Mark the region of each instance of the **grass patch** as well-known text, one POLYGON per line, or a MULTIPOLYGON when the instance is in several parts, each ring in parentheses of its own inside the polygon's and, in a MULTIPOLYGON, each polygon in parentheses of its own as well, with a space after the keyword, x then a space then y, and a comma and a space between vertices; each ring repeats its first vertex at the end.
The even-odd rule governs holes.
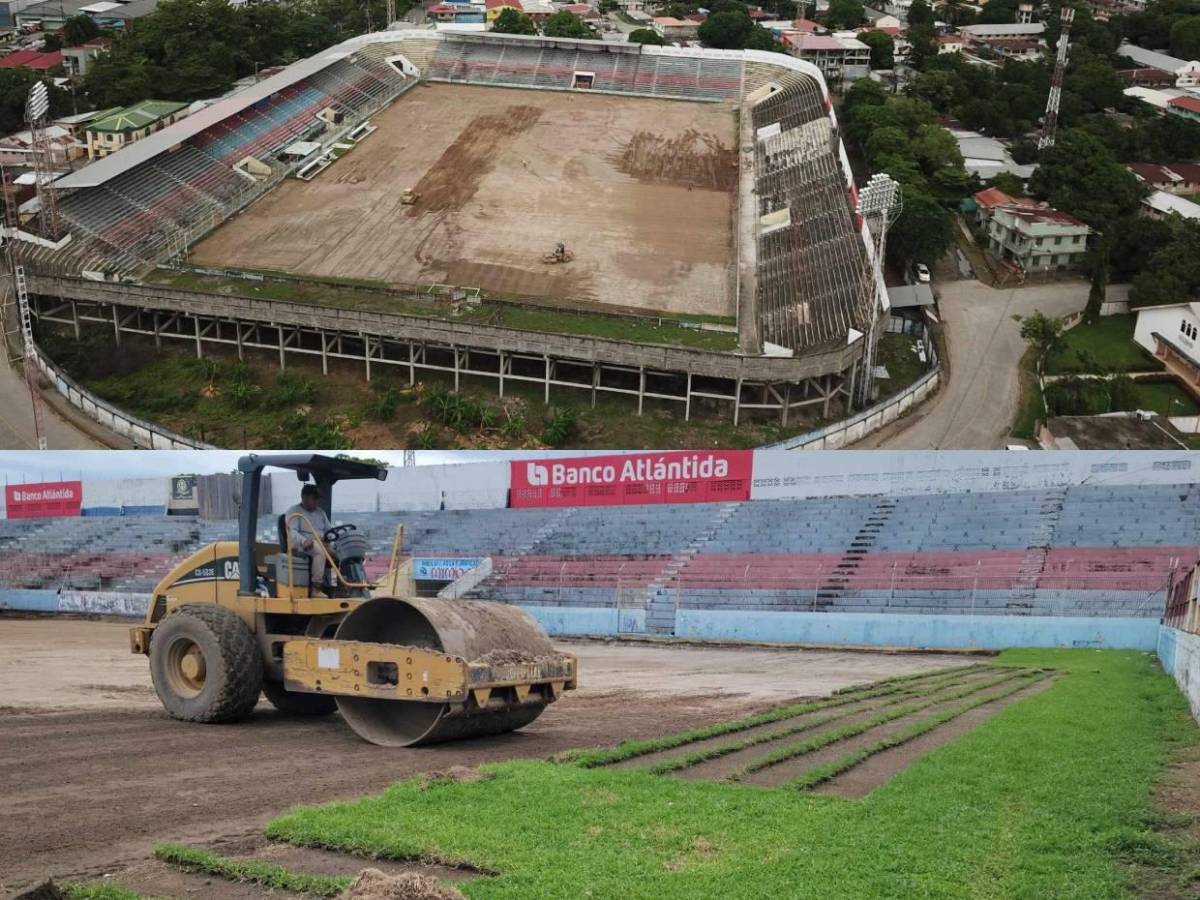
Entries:
POLYGON ((231 881, 256 884, 272 889, 284 890, 326 897, 334 897, 345 889, 353 879, 348 876, 334 876, 304 873, 296 873, 276 865, 259 861, 230 859, 208 851, 176 844, 165 844, 156 849, 155 854, 158 859, 187 871, 215 876, 231 881))
POLYGON ((1062 674, 1048 689, 1004 709, 958 740, 931 752, 861 801, 730 784, 656 777, 639 769, 600 769, 521 760, 486 768, 496 776, 487 782, 424 785, 414 779, 360 801, 294 810, 267 826, 273 838, 370 854, 467 862, 501 874, 467 883, 462 889, 473 898, 641 897, 654 898, 864 897, 1113 898, 1131 896, 1130 855, 1162 856, 1146 825, 1151 787, 1174 752, 1197 741, 1197 729, 1178 690, 1149 654, 1130 651, 1049 650, 1005 652, 1001 664, 1056 669, 1062 674))
MULTIPOLYGON (((647 767, 653 774, 665 774, 683 769, 758 745, 803 732, 812 730, 855 714, 854 712, 836 712, 831 715, 820 717, 777 730, 748 736, 742 739, 698 749, 690 753, 647 767)), ((955 678, 936 681, 922 682, 917 686, 899 691, 896 699, 881 705, 881 709, 892 708, 909 698, 961 686, 962 680, 955 678)), ((979 689, 987 688, 983 684, 979 689)))
POLYGON ((1016 419, 1011 429, 1011 434, 1016 437, 1028 440, 1036 440, 1036 429, 1039 422, 1044 421, 1046 414, 1044 402, 1036 376, 1037 350, 1031 347, 1022 356, 1018 366, 1019 388, 1020 397, 1016 419))
POLYGON ((827 764, 815 767, 788 783, 789 787, 807 790, 831 779, 879 753, 906 743, 974 709, 989 703, 1000 701, 1051 676, 1047 672, 1031 678, 1028 682, 1020 682, 997 694, 976 698, 951 710, 924 719, 896 734, 883 738, 867 747, 847 754, 827 764))
POLYGON ((890 378, 876 382, 880 385, 880 401, 897 394, 915 382, 928 371, 928 364, 922 362, 913 350, 914 344, 919 342, 917 338, 904 334, 883 334, 879 340, 877 358, 877 364, 887 367, 890 378))
POLYGON ((1051 374, 1159 371, 1163 365, 1133 340, 1137 314, 1125 314, 1102 317, 1094 324, 1080 324, 1065 332, 1063 348, 1047 357, 1046 373, 1051 374))
POLYGON ((1192 396, 1177 382, 1173 380, 1162 381, 1143 379, 1136 382, 1139 408, 1151 410, 1165 416, 1192 416, 1197 414, 1200 410, 1192 396))
POLYGON ((818 710, 835 707, 896 692, 911 682, 942 674, 960 675, 980 669, 982 664, 967 666, 897 677, 866 688, 850 688, 836 692, 828 699, 788 705, 740 719, 706 726, 658 738, 635 741, 624 741, 615 747, 571 751, 558 755, 557 761, 578 763, 586 768, 605 766, 638 756, 676 748, 696 741, 719 737, 758 726, 781 721, 818 710))
POLYGON ((65 893, 73 900, 141 900, 141 895, 118 885, 100 884, 66 883, 61 886, 65 893))
POLYGON ((837 730, 816 736, 807 741, 782 747, 775 751, 751 761, 737 772, 729 776, 729 780, 737 781, 752 773, 768 768, 786 760, 807 754, 821 748, 858 735, 876 727, 921 711, 1018 678, 1027 677, 1019 669, 1013 674, 1008 674, 984 684, 968 686, 945 696, 914 703, 900 705, 867 720, 849 725, 837 730))

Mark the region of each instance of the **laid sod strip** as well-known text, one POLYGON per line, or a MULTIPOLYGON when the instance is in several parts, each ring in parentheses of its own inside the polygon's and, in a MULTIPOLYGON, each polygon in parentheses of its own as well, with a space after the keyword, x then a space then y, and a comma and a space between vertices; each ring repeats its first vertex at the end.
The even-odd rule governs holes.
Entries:
POLYGON ((877 717, 817 736, 810 740, 784 747, 749 762, 739 770, 729 775, 726 780, 738 781, 753 773, 795 757, 809 753, 829 745, 858 735, 871 729, 911 714, 923 711, 929 707, 952 701, 1015 679, 1028 679, 1030 675, 1026 671, 1015 669, 1010 674, 983 685, 974 685, 961 691, 926 702, 899 706, 877 717))
POLYGON ((1013 695, 1026 690, 1052 677, 1052 673, 1043 673, 1016 684, 1000 693, 975 699, 954 709, 929 717, 898 733, 882 739, 868 747, 849 753, 827 764, 813 768, 799 777, 786 783, 785 787, 807 790, 832 779, 865 761, 872 756, 915 739, 981 706, 1002 701, 1013 695))
POLYGON ((958 687, 982 690, 994 685, 997 681, 981 683, 972 682, 964 683, 960 678, 921 686, 928 689, 919 693, 915 691, 903 691, 900 696, 874 707, 849 711, 838 711, 826 716, 808 719, 780 729, 760 732, 738 740, 701 747, 683 755, 674 757, 646 766, 645 770, 653 774, 667 774, 759 745, 790 737, 799 733, 816 729, 828 724, 879 709, 895 708, 913 696, 928 698, 932 703, 963 696, 962 692, 955 692, 944 698, 940 696, 942 691, 958 687))
MULTIPOLYGON (((900 689, 865 698, 856 698, 848 703, 823 707, 813 712, 804 713, 782 721, 794 723, 790 726, 771 729, 775 722, 744 728, 735 733, 744 736, 743 746, 750 746, 755 743, 784 737, 838 720, 904 701, 906 698, 919 697, 951 687, 973 683, 972 679, 987 677, 989 673, 985 668, 974 672, 903 685, 900 689), (826 717, 814 715, 828 709, 835 711, 826 717)), ((725 747, 728 743, 721 740, 728 735, 723 734, 710 738, 691 742, 687 744, 642 754, 609 764, 618 768, 642 768, 653 773, 659 765, 669 763, 679 758, 679 752, 696 753, 715 747, 725 747)))
POLYGON ((835 692, 830 698, 782 707, 733 721, 714 724, 659 738, 624 742, 613 748, 587 749, 567 752, 558 756, 557 761, 574 763, 589 768, 607 765, 634 757, 744 730, 753 727, 779 721, 821 709, 848 704, 860 700, 896 692, 909 682, 952 673, 960 675, 991 667, 983 664, 972 665, 902 676, 864 687, 847 689, 843 692, 835 692))
POLYGON ((276 865, 254 860, 235 860, 204 850, 176 844, 165 844, 156 849, 155 854, 158 859, 187 871, 212 875, 231 881, 256 884, 271 888, 332 898, 342 892, 352 881, 351 877, 301 873, 295 873, 276 865))

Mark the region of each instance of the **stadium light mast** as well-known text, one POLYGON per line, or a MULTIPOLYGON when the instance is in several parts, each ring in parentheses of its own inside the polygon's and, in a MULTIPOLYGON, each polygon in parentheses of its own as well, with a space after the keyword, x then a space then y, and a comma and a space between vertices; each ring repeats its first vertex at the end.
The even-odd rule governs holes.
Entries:
POLYGON ((874 384, 874 370, 879 336, 878 331, 885 298, 881 293, 883 281, 882 271, 887 231, 894 223, 902 210, 902 195, 899 183, 885 173, 874 174, 858 195, 858 213, 863 219, 872 243, 873 258, 864 275, 864 295, 871 297, 870 316, 867 324, 866 343, 854 399, 860 408, 869 405, 874 384))
POLYGON ((1074 15, 1074 8, 1064 3, 1061 12, 1061 28, 1056 57, 1056 61, 1040 135, 1038 142, 1038 150, 1054 147, 1062 85, 1068 60, 1070 31, 1074 15))
POLYGON ((36 194, 39 202, 39 216, 44 236, 55 242, 59 237, 59 219, 55 191, 49 187, 55 176, 52 155, 52 149, 49 137, 45 130, 50 102, 45 82, 39 81, 30 89, 25 106, 25 115, 30 128, 32 155, 34 166, 36 194))

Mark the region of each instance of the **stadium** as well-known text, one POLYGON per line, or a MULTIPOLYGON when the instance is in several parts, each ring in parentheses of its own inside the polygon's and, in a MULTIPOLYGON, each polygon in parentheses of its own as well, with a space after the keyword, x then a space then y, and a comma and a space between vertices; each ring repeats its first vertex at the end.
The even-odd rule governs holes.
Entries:
POLYGON ((815 66, 781 54, 630 45, 517 36, 408 30, 362 35, 298 63, 54 182, 38 215, 17 229, 16 253, 28 272, 31 312, 44 326, 152 338, 156 346, 186 341, 198 352, 270 352, 280 359, 347 360, 402 375, 484 379, 503 396, 506 383, 578 390, 667 403, 686 418, 701 410, 724 416, 831 417, 871 400, 872 358, 887 300, 826 86, 815 66), (296 284, 318 287, 320 299, 288 303, 296 284))
MULTIPOLYGON (((358 897, 988 896, 1187 897, 1194 883, 1200 650, 1200 461, 1195 453, 923 453, 707 451, 574 457, 569 454, 390 469, 384 481, 340 458, 332 521, 357 526, 371 583, 426 610, 500 607, 529 619, 578 664, 578 681, 515 730, 430 746, 377 746, 339 699, 340 715, 303 715, 260 703, 236 725, 201 725, 168 717, 127 634, 181 616, 167 584, 243 577, 220 560, 242 528, 285 553, 277 521, 295 503, 310 456, 274 456, 278 470, 238 495, 230 474, 8 484, 0 533, 0 672, 7 764, 0 775, 0 886, 17 891, 52 876, 73 896, 358 897), (352 878, 375 867, 411 893, 372 893, 352 878), (187 570, 203 545, 216 550, 192 576, 187 570)), ((258 596, 273 596, 278 563, 266 556, 258 596)), ((242 474, 273 464, 267 454, 238 463, 242 474)))

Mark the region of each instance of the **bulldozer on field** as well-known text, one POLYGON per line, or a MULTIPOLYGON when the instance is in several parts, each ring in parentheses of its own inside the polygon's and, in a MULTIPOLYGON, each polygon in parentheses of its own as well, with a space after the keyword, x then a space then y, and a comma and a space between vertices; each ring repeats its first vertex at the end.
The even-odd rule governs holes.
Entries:
POLYGON ((157 584, 144 623, 129 630, 132 653, 148 655, 154 689, 171 717, 210 724, 247 717, 263 693, 278 710, 295 715, 326 715, 338 710, 357 735, 384 746, 410 746, 511 731, 530 723, 564 691, 576 688, 576 657, 557 652, 534 618, 516 606, 480 601, 400 596, 402 527, 396 529, 388 574, 372 582, 366 575, 367 537, 352 524, 335 525, 313 540, 311 551, 326 558, 327 582, 313 584, 311 557, 292 545, 295 518, 305 518, 309 534, 317 534, 301 511, 278 517, 278 542, 255 539, 262 475, 267 467, 294 471, 301 482, 315 482, 324 514, 331 518, 333 485, 349 479, 387 479, 386 466, 310 453, 241 457, 238 540, 215 542, 193 553, 157 584))

